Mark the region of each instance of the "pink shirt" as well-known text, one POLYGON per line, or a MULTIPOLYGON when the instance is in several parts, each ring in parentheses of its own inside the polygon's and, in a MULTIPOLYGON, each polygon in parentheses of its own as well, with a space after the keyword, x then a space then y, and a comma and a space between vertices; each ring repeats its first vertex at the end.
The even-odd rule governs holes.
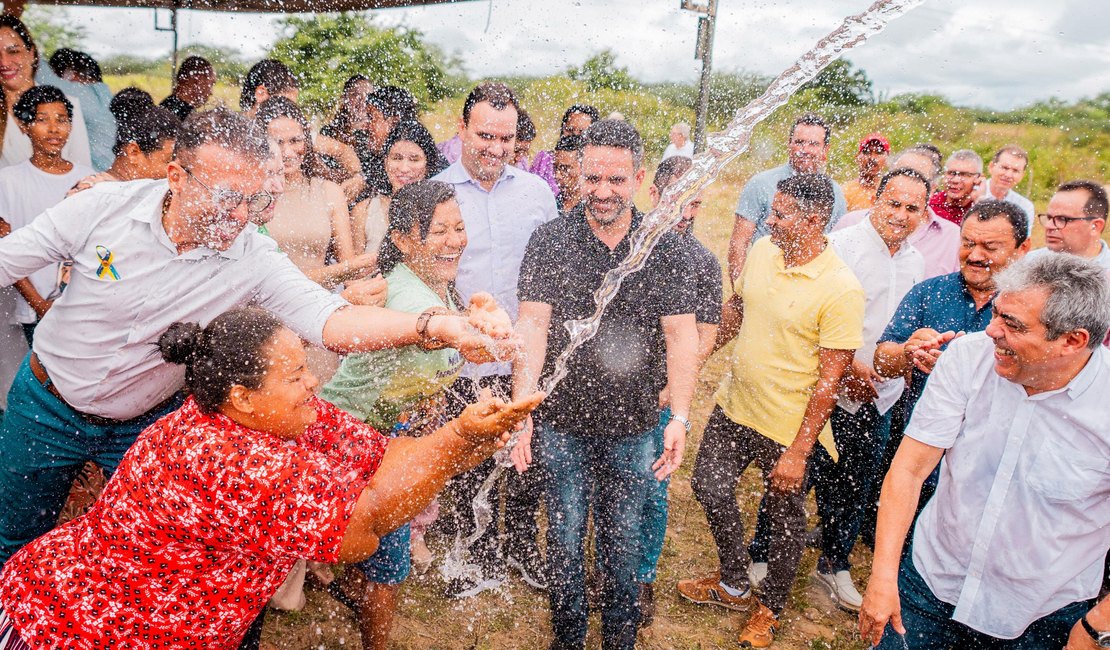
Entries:
MULTIPOLYGON (((925 279, 956 272, 960 269, 958 253, 961 242, 960 227, 937 216, 930 207, 928 213, 929 221, 923 224, 908 238, 908 242, 921 253, 925 260, 925 279)), ((862 221, 869 216, 870 208, 846 213, 833 227, 832 232, 839 231, 862 221)))

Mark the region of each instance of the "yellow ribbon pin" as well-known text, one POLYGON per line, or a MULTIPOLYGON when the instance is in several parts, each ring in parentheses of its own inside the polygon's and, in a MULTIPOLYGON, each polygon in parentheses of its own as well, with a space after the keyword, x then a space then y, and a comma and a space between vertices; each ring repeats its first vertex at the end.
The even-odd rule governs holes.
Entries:
POLYGON ((109 275, 113 280, 119 280, 120 276, 114 265, 114 254, 106 247, 99 245, 96 248, 96 254, 100 261, 100 266, 96 272, 97 278, 104 278, 109 275))

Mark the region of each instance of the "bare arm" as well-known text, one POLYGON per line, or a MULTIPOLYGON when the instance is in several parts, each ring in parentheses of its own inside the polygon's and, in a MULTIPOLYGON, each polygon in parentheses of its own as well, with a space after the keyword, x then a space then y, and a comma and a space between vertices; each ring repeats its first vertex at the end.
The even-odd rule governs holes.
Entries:
POLYGON ((737 336, 742 326, 744 314, 744 304, 743 299, 739 294, 734 294, 722 306, 721 320, 716 332, 716 337, 712 351, 718 350, 737 336))
POLYGON ((695 373, 695 380, 708 359, 714 351, 719 326, 717 324, 705 323, 697 323, 696 327, 698 336, 697 359, 697 365, 695 373))
POLYGON ((730 239, 728 253, 728 264, 729 276, 734 284, 740 278, 757 224, 738 214, 735 219, 734 226, 730 239))
POLYGON ((878 644, 886 625, 889 621, 898 633, 906 633, 901 622, 898 592, 898 569, 905 540, 916 511, 922 485, 940 460, 945 450, 905 437, 900 445, 882 486, 877 522, 872 572, 859 616, 860 636, 874 644, 878 644))
POLYGON ((796 437, 777 462, 769 477, 773 487, 781 491, 800 491, 803 484, 807 460, 822 430, 836 405, 838 391, 842 378, 853 359, 854 350, 842 350, 819 348, 819 377, 808 403, 796 437))
POLYGON ((340 284, 364 275, 375 267, 377 262, 376 255, 362 253, 356 254, 352 236, 351 220, 342 191, 337 185, 329 181, 325 181, 325 191, 327 199, 326 207, 329 211, 329 217, 331 229, 331 243, 339 262, 334 264, 306 271, 305 275, 326 288, 332 289, 340 284))
MULTIPOLYGON (((695 314, 680 314, 662 317, 661 321, 666 347, 667 384, 672 414, 688 419, 699 367, 698 346, 699 340, 695 314)), ((685 425, 673 418, 664 429, 664 451, 652 466, 657 480, 663 480, 672 474, 681 464, 684 454, 686 435, 685 425)))
POLYGON ((420 438, 396 438, 391 441, 381 464, 370 483, 362 492, 348 523, 339 554, 340 561, 347 562, 362 560, 374 553, 382 536, 404 524, 428 506, 451 477, 482 462, 507 440, 507 432, 526 417, 542 399, 544 395, 538 393, 509 404, 491 398, 469 406, 461 416, 430 435, 420 438))
MULTIPOLYGON (((545 359, 548 335, 552 312, 552 307, 547 303, 525 301, 521 303, 515 330, 521 342, 521 347, 516 361, 513 365, 513 397, 517 400, 521 396, 530 394, 536 390, 545 359)), ((526 471, 532 462, 531 444, 532 424, 529 417, 510 454, 516 469, 520 472, 526 471)))
POLYGON ((35 288, 28 277, 15 282, 14 287, 33 309, 40 319, 49 310, 53 303, 53 300, 46 300, 35 288))
MULTIPOLYGON (((429 319, 426 332, 429 337, 457 350, 467 360, 477 363, 499 360, 511 360, 515 355, 518 344, 506 315, 488 295, 476 293, 466 314, 436 314, 429 319)), ((423 338, 415 331, 419 315, 375 307, 350 305, 336 310, 325 323, 322 339, 325 347, 339 353, 362 352, 420 344, 423 338)))

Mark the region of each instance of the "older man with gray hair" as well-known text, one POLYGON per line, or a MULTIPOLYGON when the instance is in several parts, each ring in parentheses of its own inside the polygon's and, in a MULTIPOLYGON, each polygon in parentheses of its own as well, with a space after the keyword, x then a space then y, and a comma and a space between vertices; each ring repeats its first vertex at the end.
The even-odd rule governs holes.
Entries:
POLYGON ((691 158, 693 157, 693 143, 690 139, 690 125, 685 122, 680 122, 671 127, 669 134, 670 143, 665 150, 663 155, 661 161, 676 156, 691 158))
POLYGON ((969 334, 953 342, 937 363, 883 486, 872 575, 859 617, 861 635, 884 649, 996 647, 1015 648, 1110 648, 1110 598, 1091 607, 1101 585, 1105 554, 1110 542, 1110 437, 1106 424, 1106 396, 1110 391, 1110 352, 1100 345, 1110 327, 1110 290, 1102 266, 1071 254, 1022 259, 1000 274, 992 321, 984 333, 969 334), (943 456, 938 490, 918 519, 909 553, 902 553, 922 483, 943 456))
POLYGON ((959 225, 975 201, 978 188, 982 182, 983 160, 976 152, 966 149, 954 151, 949 157, 945 166, 945 188, 934 193, 929 202, 929 207, 940 217, 959 225))

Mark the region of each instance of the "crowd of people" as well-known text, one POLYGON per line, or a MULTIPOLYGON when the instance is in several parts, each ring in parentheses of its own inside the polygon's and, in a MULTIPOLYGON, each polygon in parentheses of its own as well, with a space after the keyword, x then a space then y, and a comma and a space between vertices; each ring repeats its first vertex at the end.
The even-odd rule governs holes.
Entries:
POLYGON ((740 191, 725 268, 696 237, 701 198, 685 201, 679 221, 616 291, 590 340, 555 367, 572 334, 563 324, 590 316, 603 278, 626 258, 645 215, 634 202, 644 184, 653 207, 692 166, 689 125, 677 124, 649 182, 643 139, 632 123, 582 103, 565 109, 553 150, 532 152, 538 127, 506 83, 481 82, 467 94, 453 138, 435 143, 410 92, 356 74, 345 83, 333 118, 318 128, 298 106, 299 80, 278 60, 261 60, 244 76, 237 110, 209 107, 217 75, 209 60, 189 56, 175 71, 172 93, 159 102, 137 87, 110 94, 92 56, 60 49, 43 66, 31 32, 16 17, 0 15, 0 129, 0 650, 56 647, 259 648, 266 608, 301 609, 306 582, 318 583, 357 617, 364 649, 386 648, 404 580, 436 560, 425 535, 469 540, 468 568, 442 582, 444 597, 464 598, 502 586, 511 574, 548 596, 554 649, 583 648, 591 612, 600 613, 603 648, 632 648, 655 617, 657 570, 667 529, 669 480, 684 459, 699 370, 717 349, 732 346, 692 467, 691 487, 708 523, 720 568, 672 585, 685 600, 748 613, 736 643, 769 648, 779 632, 807 542, 821 551, 814 578, 839 607, 858 613, 860 635, 880 648, 1110 648, 1110 600, 1102 598, 1110 547, 1110 410, 1099 405, 1110 390, 1110 250, 1102 238, 1108 211, 1107 189, 1089 179, 1062 182, 1041 214, 1017 191, 1030 157, 1018 146, 1001 147, 986 166, 976 152, 915 144, 896 154, 881 132, 859 140, 857 177, 840 184, 824 172, 833 130, 817 113, 798 115, 788 133, 786 163, 753 176, 740 191), (737 484, 753 463, 763 475, 758 514, 749 540, 737 484), (480 521, 473 504, 509 442, 512 471, 493 487, 490 522, 480 521), (861 594, 852 574, 857 543, 873 549, 869 583, 861 594), (807 498, 815 492, 819 526, 807 531, 807 498), (1034 219, 1044 227, 1046 247, 1030 250, 1034 219), (549 395, 538 391, 557 371, 563 375, 549 395))

